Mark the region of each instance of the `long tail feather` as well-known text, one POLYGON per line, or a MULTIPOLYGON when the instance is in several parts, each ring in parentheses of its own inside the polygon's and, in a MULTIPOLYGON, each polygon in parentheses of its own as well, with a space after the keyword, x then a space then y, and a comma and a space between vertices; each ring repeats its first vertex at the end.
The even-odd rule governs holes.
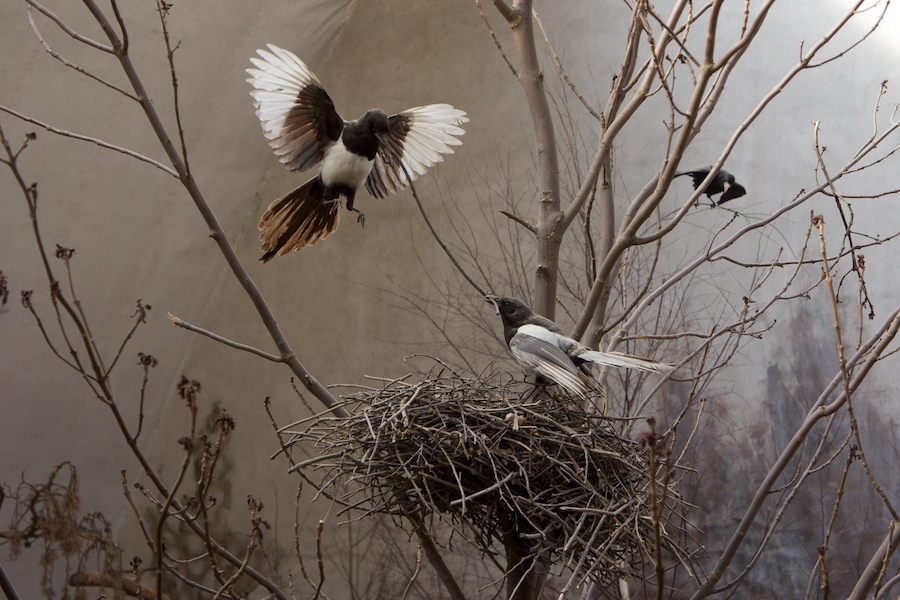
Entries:
POLYGON ((317 176, 305 184, 272 202, 261 218, 259 225, 262 256, 259 261, 266 262, 276 255, 283 255, 291 251, 312 245, 331 234, 338 227, 340 219, 340 199, 325 201, 325 189, 317 176))
POLYGON ((656 361, 619 353, 611 353, 595 351, 586 351, 578 354, 578 358, 584 360, 589 361, 602 366, 609 366, 656 372, 668 372, 674 370, 674 366, 656 361))

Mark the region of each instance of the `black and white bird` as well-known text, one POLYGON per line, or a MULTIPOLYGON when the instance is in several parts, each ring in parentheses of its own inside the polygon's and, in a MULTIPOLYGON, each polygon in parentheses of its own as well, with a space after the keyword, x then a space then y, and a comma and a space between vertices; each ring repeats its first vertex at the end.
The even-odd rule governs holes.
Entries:
POLYGON ((535 313, 524 303, 514 298, 488 295, 486 299, 494 305, 503 322, 505 340, 515 360, 525 369, 559 385, 571 393, 586 399, 590 391, 594 389, 596 380, 591 368, 593 364, 604 366, 621 367, 646 371, 667 372, 674 368, 670 365, 624 354, 595 351, 562 334, 560 328, 552 321, 535 313))
MULTIPOLYGON (((712 202, 712 195, 723 193, 718 201, 714 201, 716 205, 720 205, 728 201, 746 195, 746 190, 741 184, 737 183, 734 176, 730 173, 724 170, 720 169, 703 191, 712 202)), ((678 177, 684 175, 690 175, 693 180, 693 186, 695 190, 699 187, 709 174, 713 166, 708 166, 701 168, 675 173, 674 177, 678 177)))
POLYGON ((290 52, 270 44, 267 50, 258 50, 259 57, 250 59, 255 68, 248 68, 256 112, 269 145, 282 164, 292 171, 303 171, 321 163, 318 175, 270 204, 258 225, 263 254, 261 261, 313 244, 329 235, 339 226, 341 197, 346 198, 347 209, 357 213, 361 225, 365 216, 354 205, 357 193, 364 185, 371 195, 382 198, 406 186, 407 180, 397 156, 413 180, 442 159, 441 154, 453 154, 452 146, 462 144, 456 137, 465 132, 458 126, 468 121, 466 113, 447 104, 435 104, 413 108, 390 116, 378 109, 371 109, 356 121, 345 121, 338 114, 331 99, 317 78, 299 58, 290 52))

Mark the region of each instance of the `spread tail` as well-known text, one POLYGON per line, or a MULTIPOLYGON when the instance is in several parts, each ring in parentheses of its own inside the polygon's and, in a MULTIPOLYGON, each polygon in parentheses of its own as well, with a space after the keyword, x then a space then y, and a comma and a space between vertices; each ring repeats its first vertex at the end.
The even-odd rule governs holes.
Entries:
POLYGON ((259 222, 261 249, 264 253, 259 261, 266 262, 276 255, 283 255, 293 250, 312 245, 331 234, 339 226, 341 205, 339 197, 332 200, 325 200, 325 189, 317 176, 308 182, 271 203, 259 222))

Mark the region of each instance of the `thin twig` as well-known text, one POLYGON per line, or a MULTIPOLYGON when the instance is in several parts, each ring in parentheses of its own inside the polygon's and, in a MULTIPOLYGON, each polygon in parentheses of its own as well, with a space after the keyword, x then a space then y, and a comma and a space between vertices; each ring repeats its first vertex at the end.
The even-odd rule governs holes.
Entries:
POLYGON ((532 10, 533 17, 539 28, 543 36, 546 45, 553 58, 560 75, 588 112, 598 121, 602 123, 603 119, 601 115, 586 100, 569 77, 563 66, 562 61, 554 48, 544 27, 543 24, 536 11, 532 10))
POLYGON ((414 571, 409 580, 404 590, 401 600, 407 600, 409 593, 419 574, 421 569, 423 550, 420 542, 417 546, 416 561, 414 571))
POLYGON ((274 362, 286 362, 284 358, 270 354, 254 347, 236 342, 224 337, 189 323, 167 312, 167 315, 174 325, 205 336, 216 341, 231 347, 251 353, 274 362))
POLYGON ((66 66, 94 80, 111 89, 124 95, 130 99, 139 102, 139 99, 125 90, 103 79, 67 60, 49 46, 38 29, 32 14, 32 7, 30 4, 27 8, 29 23, 40 43, 49 54, 66 66))
POLYGON ((63 130, 57 128, 2 105, 0 105, 0 110, 21 120, 38 126, 50 132, 58 135, 92 143, 104 148, 116 151, 141 161, 146 162, 172 176, 177 178, 178 175, 176 171, 153 159, 123 147, 112 144, 96 138, 63 130))
POLYGON ((147 93, 141 78, 124 47, 123 42, 116 33, 106 16, 93 0, 82 0, 103 30, 114 47, 121 66, 141 103, 143 111, 179 178, 210 230, 210 237, 214 240, 232 272, 250 298, 262 321, 279 350, 284 361, 308 390, 326 406, 333 407, 336 416, 343 417, 349 416, 326 388, 310 374, 299 360, 285 337, 264 297, 247 272, 195 180, 188 171, 184 159, 177 150, 154 104, 147 93))
POLYGON ((80 34, 71 29, 62 19, 44 7, 34 0, 25 0, 25 2, 36 9, 52 21, 63 31, 76 40, 103 52, 111 54, 115 54, 113 47, 104 45, 80 34))
POLYGON ((422 203, 417 193, 412 179, 407 169, 399 155, 392 148, 387 147, 393 158, 402 170, 406 178, 418 207, 429 229, 434 237, 456 268, 476 291, 483 297, 488 295, 466 272, 436 231, 425 211, 422 203))
POLYGON ((518 78, 518 74, 505 52, 502 46, 484 12, 481 4, 481 0, 475 0, 475 3, 478 8, 481 17, 488 29, 490 35, 498 51, 513 75, 514 77, 518 78))

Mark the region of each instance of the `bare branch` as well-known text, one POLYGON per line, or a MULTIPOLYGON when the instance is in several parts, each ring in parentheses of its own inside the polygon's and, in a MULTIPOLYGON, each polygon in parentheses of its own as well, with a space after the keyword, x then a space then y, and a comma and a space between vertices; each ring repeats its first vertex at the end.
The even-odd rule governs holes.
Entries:
POLYGON ((417 553, 415 567, 413 574, 411 576, 402 596, 401 600, 407 600, 408 595, 420 572, 421 568, 423 549, 421 543, 417 545, 417 553))
POLYGON ((23 0, 28 4, 36 9, 52 21, 62 30, 76 40, 104 52, 111 54, 115 53, 113 48, 102 44, 75 32, 65 22, 52 12, 47 9, 34 0, 23 0))
POLYGON ((508 22, 512 25, 515 21, 517 17, 516 13, 510 6, 506 4, 505 0, 492 0, 495 7, 508 22))
POLYGON ((500 213, 501 214, 521 225, 533 234, 537 234, 537 228, 533 225, 524 219, 514 214, 507 211, 501 210, 500 213))
POLYGON ((58 135, 92 143, 104 148, 116 151, 136 159, 152 165, 172 176, 177 178, 178 175, 176 171, 155 160, 123 147, 112 144, 99 139, 59 129, 42 122, 0 104, 0 110, 9 114, 23 121, 34 124, 50 132, 58 135))
POLYGON ((239 343, 199 327, 193 325, 167 312, 168 318, 177 326, 202 335, 231 347, 251 353, 273 362, 286 362, 285 357, 279 357, 263 351, 251 346, 239 343))
POLYGON ((865 568, 847 600, 863 600, 870 597, 871 592, 877 581, 883 576, 886 565, 897 548, 900 544, 900 526, 893 520, 889 525, 888 532, 879 548, 872 556, 865 568))
MULTIPOLYGON (((475 3, 479 11, 480 16, 488 29, 490 35, 498 51, 514 77, 518 78, 518 72, 509 59, 502 46, 485 14, 480 0, 475 0, 475 3)), ((500 0, 501 4, 504 3, 500 0)))
MULTIPOLYGON (((805 420, 776 460, 759 486, 742 519, 714 567, 709 573, 707 582, 694 593, 691 600, 699 600, 711 594, 725 570, 729 566, 775 483, 818 421, 832 414, 844 405, 847 397, 843 392, 831 403, 827 402, 829 396, 841 380, 840 372, 822 393, 810 409, 805 420)), ((858 367, 848 385, 848 391, 852 393, 865 379, 868 373, 900 331, 900 307, 893 311, 882 325, 847 362, 847 368, 858 367)))
POLYGON ((32 14, 32 6, 27 6, 29 22, 36 36, 41 44, 48 53, 63 64, 88 77, 124 95, 130 99, 137 102, 140 100, 125 90, 103 79, 67 60, 50 47, 46 42, 37 27, 32 14))
MULTIPOLYGON (((98 587, 109 588, 123 592, 129 596, 149 600, 156 600, 158 597, 155 589, 147 585, 138 584, 133 581, 118 574, 95 571, 88 572, 84 571, 79 571, 69 575, 68 585, 75 587, 98 587)), ((161 595, 162 600, 169 597, 165 595, 161 595)))
POLYGON ((548 50, 552 55, 558 71, 560 75, 568 85, 572 92, 579 100, 588 112, 596 119, 602 122, 603 118, 586 100, 569 77, 563 66, 560 58, 553 46, 541 21, 536 11, 533 11, 533 16, 541 32, 548 50))
POLYGON ((5 571, 0 563, 0 590, 2 590, 8 600, 21 600, 14 588, 5 571))
POLYGON ((536 151, 539 167, 539 217, 537 227, 538 260, 535 275, 535 290, 532 304, 535 312, 552 319, 555 313, 555 302, 558 279, 558 265, 562 231, 557 231, 560 213, 559 169, 554 128, 544 85, 544 78, 536 52, 533 22, 532 0, 517 0, 512 10, 501 0, 494 0, 495 7, 507 19, 512 32, 520 67, 518 77, 529 107, 536 138, 536 151))
POLYGON ((113 29, 109 21, 93 0, 84 0, 85 4, 96 19, 114 47, 118 49, 116 54, 149 122, 181 181, 210 230, 210 236, 216 243, 230 268, 250 298, 286 363, 309 391, 328 407, 334 406, 337 416, 348 416, 345 410, 337 405, 337 401, 324 386, 315 379, 301 363, 287 341, 263 296, 241 263, 222 228, 196 182, 189 172, 183 157, 178 152, 143 84, 127 52, 123 50, 123 43, 113 29))

